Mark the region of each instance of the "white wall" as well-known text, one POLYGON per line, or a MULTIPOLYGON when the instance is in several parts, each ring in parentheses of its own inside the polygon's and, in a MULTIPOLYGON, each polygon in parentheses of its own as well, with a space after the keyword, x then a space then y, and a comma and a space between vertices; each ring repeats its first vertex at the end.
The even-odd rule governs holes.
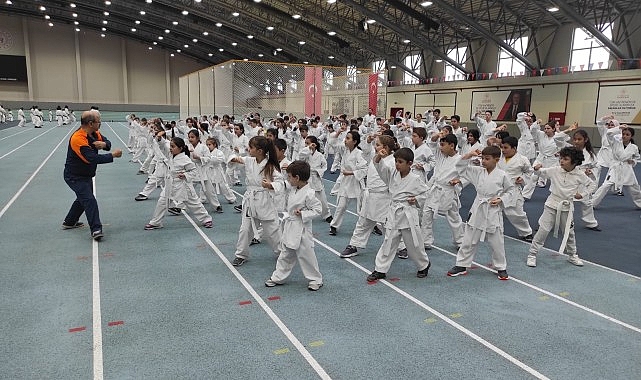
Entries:
POLYGON ((150 51, 147 45, 112 35, 102 38, 99 32, 87 29, 76 33, 71 26, 60 24, 50 27, 42 20, 16 16, 8 17, 0 14, 0 29, 11 33, 13 44, 9 49, 0 50, 0 54, 26 56, 28 69, 28 83, 10 83, 0 84, 0 101, 11 102, 28 101, 27 107, 39 102, 115 104, 164 105, 179 106, 179 77, 186 74, 203 68, 208 65, 177 54, 171 58, 169 52, 155 47, 150 51))

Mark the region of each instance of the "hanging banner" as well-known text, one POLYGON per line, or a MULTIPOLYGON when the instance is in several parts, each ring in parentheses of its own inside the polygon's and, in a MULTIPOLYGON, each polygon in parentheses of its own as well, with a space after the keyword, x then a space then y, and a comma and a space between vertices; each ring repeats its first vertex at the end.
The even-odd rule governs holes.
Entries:
POLYGON ((373 114, 375 115, 377 114, 378 92, 378 73, 374 73, 369 75, 368 80, 369 95, 368 108, 371 109, 373 114))
POLYGON ((512 90, 482 91, 472 91, 472 103, 470 119, 471 121, 476 113, 483 113, 489 110, 493 112, 493 120, 500 121, 516 121, 516 115, 520 112, 528 112, 530 108, 531 97, 532 89, 516 89, 512 90))
POLYGON ((322 67, 317 67, 305 66, 305 113, 308 117, 313 114, 317 115, 321 113, 322 79, 322 67))
POLYGON ((612 115, 621 123, 641 125, 641 86, 637 85, 622 85, 600 86, 597 101, 597 108, 595 117, 595 121, 606 115, 612 115))

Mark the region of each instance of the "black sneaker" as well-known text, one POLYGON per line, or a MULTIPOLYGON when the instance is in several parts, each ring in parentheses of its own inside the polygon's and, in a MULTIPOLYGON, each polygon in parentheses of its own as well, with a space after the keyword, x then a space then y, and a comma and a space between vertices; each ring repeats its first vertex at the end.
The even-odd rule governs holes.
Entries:
POLYGON ((66 224, 64 221, 62 224, 62 229, 65 230, 79 228, 84 226, 84 223, 80 222, 76 222, 76 223, 72 225, 70 224, 66 224))
POLYGON ((357 248, 351 245, 348 245, 343 251, 340 255, 341 258, 347 258, 351 257, 356 256, 358 255, 357 248))
POLYGON ((239 212, 238 213, 242 212, 242 205, 237 205, 233 207, 235 211, 239 212))
POLYGON ((602 231, 598 225, 597 226, 591 227, 586 227, 587 229, 598 232, 602 231))
POLYGON ((509 277, 506 270, 498 270, 497 272, 498 278, 499 280, 503 280, 504 281, 509 279, 509 277))
POLYGON ((100 241, 104 236, 103 232, 101 230, 97 230, 92 232, 92 238, 96 241, 100 241))
POLYGON ((532 242, 533 240, 533 236, 532 234, 528 234, 530 235, 520 237, 521 240, 528 242, 532 242))
POLYGON ((458 266, 454 266, 447 272, 447 276, 454 277, 461 275, 465 275, 468 273, 466 268, 464 267, 458 266))
POLYGON ((406 248, 403 248, 397 252, 397 257, 400 259, 408 259, 408 253, 406 248))
POLYGON ((373 230, 373 233, 380 236, 383 234, 379 227, 377 226, 375 226, 373 230))
POLYGON ((430 269, 431 265, 431 260, 429 263, 428 261, 428 265, 425 269, 417 271, 417 277, 419 278, 423 278, 427 277, 429 269, 430 269))
POLYGON ((176 207, 170 207, 169 209, 168 207, 168 212, 173 215, 180 215, 182 211, 180 208, 176 207))
POLYGON ((221 206, 217 206, 215 210, 216 213, 223 213, 223 210, 221 206))
POLYGON ((329 217, 325 218, 325 222, 330 223, 333 221, 333 216, 330 215, 329 217))
POLYGON ((624 196, 624 193, 620 190, 615 193, 617 196, 624 196))
POLYGON ((241 266, 248 260, 243 258, 237 257, 233 260, 232 265, 235 266, 241 266))
POLYGON ((138 194, 135 198, 136 201, 143 201, 148 199, 148 197, 142 194, 138 194))
POLYGON ((249 244, 251 246, 256 245, 261 243, 260 240, 256 239, 257 238, 252 238, 252 239, 249 244))
POLYGON ((370 282, 372 282, 377 281, 377 280, 386 278, 386 274, 380 272, 374 271, 367 277, 367 281, 370 282))
POLYGON ((329 235, 336 236, 337 232, 337 229, 334 227, 330 227, 330 230, 329 235))

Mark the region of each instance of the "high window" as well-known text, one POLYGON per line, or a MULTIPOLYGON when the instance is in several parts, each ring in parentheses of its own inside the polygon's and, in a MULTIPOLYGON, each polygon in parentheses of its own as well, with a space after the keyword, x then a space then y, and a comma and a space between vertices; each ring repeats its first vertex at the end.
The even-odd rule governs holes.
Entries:
MULTIPOLYGON (((582 28, 576 28, 574 31, 570 64, 572 71, 577 71, 607 69, 609 65, 610 54, 608 50, 602 45, 600 41, 587 32, 582 28)), ((610 41, 612 38, 612 24, 604 24, 606 25, 596 26, 610 41)))
POLYGON ((404 84, 418 84, 419 80, 418 76, 413 74, 420 74, 420 67, 422 63, 422 59, 420 54, 410 55, 404 58, 404 65, 408 67, 413 71, 411 72, 404 71, 403 80, 404 84))
MULTIPOLYGON (((460 64, 464 64, 467 59, 467 47, 459 47, 451 50, 447 54, 448 58, 460 64)), ((446 62, 445 65, 445 81, 453 81, 459 79, 465 79, 465 73, 461 71, 455 67, 446 62), (457 75, 459 76, 457 79, 457 75)))
MULTIPOLYGON (((499 57, 498 68, 497 72, 502 76, 510 76, 523 75, 525 72, 525 67, 523 63, 506 50, 500 48, 499 57)), ((515 50, 522 55, 525 56, 528 43, 528 37, 524 36, 513 40, 506 40, 505 43, 512 47, 515 50)))

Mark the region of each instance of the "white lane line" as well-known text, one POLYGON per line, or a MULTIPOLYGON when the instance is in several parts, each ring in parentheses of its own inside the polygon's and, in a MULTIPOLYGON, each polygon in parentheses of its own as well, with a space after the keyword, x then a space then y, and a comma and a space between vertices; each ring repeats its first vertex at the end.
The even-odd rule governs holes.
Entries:
MULTIPOLYGON (((384 280, 377 280, 396 292, 437 317, 458 330, 507 360, 522 369, 539 379, 547 379, 549 378, 509 354, 493 344, 436 310, 416 298, 403 290, 397 287, 388 281, 384 280)), ((340 257, 340 253, 318 239, 314 239, 315 242, 336 255, 340 257)), ((371 272, 367 269, 349 258, 343 260, 351 263, 351 264, 367 274, 371 272)))
POLYGON ((127 145, 122 139, 119 135, 111 126, 108 122, 104 123, 109 127, 116 137, 123 143, 124 147, 128 146, 127 145))
POLYGON ((38 138, 55 130, 54 128, 48 130, 43 133, 39 134, 39 135, 34 137, 21 145, 9 152, 1 156, 0 155, 0 159, 2 159, 18 150, 23 147, 27 145, 31 142, 38 138))
MULTIPOLYGON (((617 324, 636 332, 641 333, 641 329, 595 310, 564 298, 530 283, 517 279, 510 275, 510 279, 518 283, 535 290, 568 304, 617 324)), ((432 247, 450 255, 456 257, 456 254, 432 244, 432 247)), ((477 266, 496 274, 496 270, 490 268, 478 263, 474 262, 477 266)), ((345 211, 349 213, 358 216, 358 215, 349 210, 345 211)), ((328 202, 330 206, 336 207, 336 205, 328 202)), ((552 252, 559 253, 554 251, 552 252)))
POLYGON ((28 129, 26 129, 19 132, 18 132, 14 134, 0 138, 0 141, 7 139, 20 134, 28 131, 28 129))
POLYGON ((182 212, 186 219, 191 223, 194 228, 213 250, 223 263, 227 266, 230 271, 250 294, 278 327, 304 358, 316 372, 321 379, 332 379, 323 368, 276 314, 265 302, 261 297, 237 270, 231 264, 220 250, 201 229, 187 213, 182 212))
MULTIPOLYGON (((510 275, 509 279, 513 281, 537 291, 575 307, 590 313, 638 333, 641 333, 641 328, 636 327, 605 314, 562 297, 551 292, 529 283, 518 279, 510 275)), ((493 269, 474 261, 473 264, 475 264, 479 267, 488 271, 496 273, 496 270, 493 269)), ((433 246, 434 248, 456 258, 457 255, 441 248, 433 246)))
MULTIPOLYGON (((631 274, 612 268, 596 263, 592 262, 588 260, 582 259, 585 262, 597 267, 608 270, 613 272, 633 278, 637 280, 641 280, 641 277, 631 274)), ((510 236, 504 235, 505 238, 512 240, 521 244, 525 244, 529 246, 531 244, 520 239, 510 236)), ((551 253, 558 254, 558 252, 552 249, 546 247, 542 247, 542 249, 550 252, 551 253)), ((351 211, 346 208, 346 212, 350 213, 358 217, 358 215, 351 211)), ((335 182, 325 178, 321 178, 330 183, 335 183, 335 182)), ((329 203, 327 203, 335 208, 336 205, 329 203)), ((438 215, 439 218, 444 218, 444 216, 438 215)), ((561 254, 565 256, 565 254, 561 254)))
MULTIPOLYGON (((547 379, 549 378, 520 361, 486 340, 436 310, 389 282, 384 280, 378 280, 402 296, 406 298, 425 310, 433 314, 450 325, 494 352, 539 379, 547 379)), ((325 243, 315 238, 314 241, 340 258, 340 253, 325 243)), ((365 273, 370 274, 369 270, 354 261, 350 259, 343 259, 348 262, 365 273)), ((234 192, 242 197, 243 195, 233 190, 234 192)))
POLYGON ((9 201, 3 208, 0 212, 0 219, 22 193, 25 189, 31 182, 42 168, 48 161, 56 151, 61 144, 66 141, 67 137, 72 131, 71 129, 62 139, 44 160, 18 191, 9 201))
MULTIPOLYGON (((102 333, 101 312, 100 289, 99 257, 98 252, 98 242, 92 239, 92 308, 93 322, 92 326, 93 336, 93 375, 94 380, 103 380, 103 354, 102 333)), ((94 197, 96 194, 96 182, 94 176, 93 181, 93 189, 94 197)))

